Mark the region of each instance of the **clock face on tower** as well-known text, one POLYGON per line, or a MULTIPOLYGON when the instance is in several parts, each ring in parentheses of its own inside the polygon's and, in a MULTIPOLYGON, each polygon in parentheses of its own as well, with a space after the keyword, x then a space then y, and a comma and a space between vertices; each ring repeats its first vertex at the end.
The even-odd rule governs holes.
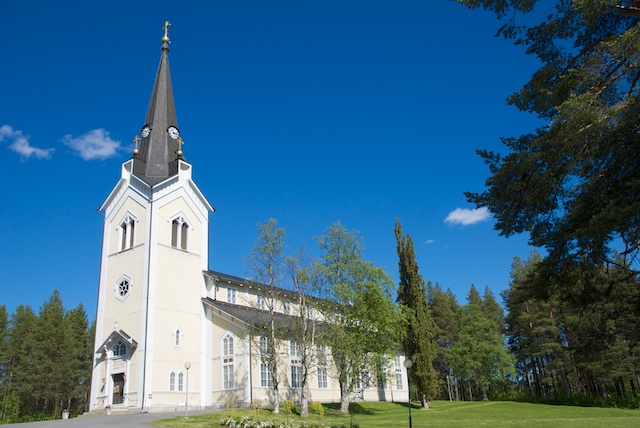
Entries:
POLYGON ((173 126, 170 126, 167 130, 168 133, 171 138, 175 140, 176 138, 177 140, 180 135, 180 134, 177 128, 173 126))
POLYGON ((151 127, 148 125, 146 125, 142 128, 141 133, 141 134, 143 138, 147 138, 150 134, 151 130, 151 127))

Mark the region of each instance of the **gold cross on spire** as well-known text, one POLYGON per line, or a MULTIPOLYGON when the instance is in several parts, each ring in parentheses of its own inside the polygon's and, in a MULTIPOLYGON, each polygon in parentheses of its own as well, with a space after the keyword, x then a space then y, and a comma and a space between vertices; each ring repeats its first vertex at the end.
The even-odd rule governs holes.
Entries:
POLYGON ((165 21, 165 24, 163 28, 162 28, 164 31, 164 36, 162 39, 163 42, 169 42, 170 40, 168 36, 168 30, 171 25, 169 21, 165 21))
POLYGON ((176 153, 178 157, 182 157, 183 153, 181 149, 181 148, 184 143, 184 141, 179 137, 177 140, 178 146, 178 150, 176 153))
POLYGON ((135 156, 136 155, 139 153, 138 145, 139 145, 140 138, 137 134, 133 141, 135 145, 134 150, 133 152, 135 156))

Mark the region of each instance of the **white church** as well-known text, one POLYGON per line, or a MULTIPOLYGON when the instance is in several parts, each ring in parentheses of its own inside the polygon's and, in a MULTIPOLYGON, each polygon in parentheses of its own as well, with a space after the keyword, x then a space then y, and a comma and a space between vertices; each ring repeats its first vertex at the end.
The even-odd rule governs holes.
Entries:
MULTIPOLYGON (((259 297, 255 283, 208 269, 209 217, 215 210, 193 180, 193 166, 183 158, 169 66, 168 22, 162 38, 161 57, 145 121, 137 139, 133 157, 122 164, 121 177, 100 208, 104 218, 90 406, 91 411, 153 412, 192 409, 223 408, 233 402, 235 406, 268 405, 273 399, 270 375, 261 362, 258 338, 252 336, 250 327, 260 318, 259 297)), ((402 354, 391 357, 390 381, 382 385, 362 385, 353 398, 370 401, 407 399, 407 383, 402 354)), ((318 367, 309 380, 310 400, 325 402, 341 400, 338 383, 328 358, 328 367, 318 367)), ((291 343, 280 364, 286 377, 280 385, 281 400, 299 397, 296 345, 291 343)), ((285 317, 296 300, 292 291, 277 289, 282 313, 285 317)))

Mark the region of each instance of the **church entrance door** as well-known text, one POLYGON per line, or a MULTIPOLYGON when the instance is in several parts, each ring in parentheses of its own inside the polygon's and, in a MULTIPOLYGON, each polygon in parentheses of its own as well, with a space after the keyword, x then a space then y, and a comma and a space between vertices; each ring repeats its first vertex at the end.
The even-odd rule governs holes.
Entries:
POLYGON ((122 404, 124 400, 124 373, 118 373, 112 375, 113 383, 113 393, 112 402, 115 406, 115 404, 122 404))

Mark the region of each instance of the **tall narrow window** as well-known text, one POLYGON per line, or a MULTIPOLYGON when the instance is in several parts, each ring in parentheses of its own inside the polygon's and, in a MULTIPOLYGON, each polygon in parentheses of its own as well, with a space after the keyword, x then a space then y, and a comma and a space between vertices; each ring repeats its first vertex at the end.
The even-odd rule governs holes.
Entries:
POLYGON ((394 361, 395 371, 396 383, 396 387, 399 391, 403 389, 402 366, 403 367, 401 362, 400 355, 396 354, 394 361))
POLYGON ((284 314, 289 315, 291 312, 291 304, 289 301, 285 301, 284 303, 283 301, 283 308, 284 314))
POLYGON ((236 290, 233 288, 227 288, 227 302, 230 303, 236 303, 236 290))
POLYGON ((188 224, 183 222, 181 228, 181 249, 186 250, 187 250, 187 246, 188 228, 188 224))
POLYGON ((183 391, 184 385, 184 375, 183 373, 179 373, 178 378, 178 391, 183 391))
POLYGON ((316 344, 316 362, 318 367, 317 370, 317 388, 328 388, 327 362, 327 349, 325 345, 316 344))
POLYGON ((222 343, 222 352, 223 374, 223 389, 231 389, 235 387, 234 370, 234 357, 235 351, 234 342, 234 338, 229 333, 224 336, 222 343))
POLYGON ((258 295, 257 298, 257 308, 260 309, 264 310, 266 305, 265 304, 265 300, 264 296, 258 295))
POLYGON ((120 238, 120 243, 119 250, 122 251, 134 247, 135 227, 136 218, 130 213, 128 213, 121 222, 119 226, 120 238))
POLYGON ((273 387, 273 379, 272 375, 271 362, 269 356, 270 349, 269 348, 269 339, 265 336, 261 336, 260 339, 261 364, 260 369, 261 385, 262 387, 271 388, 273 387))
POLYGON ((318 367, 317 372, 317 384, 318 388, 328 388, 328 384, 327 367, 318 367))
POLYGON ((171 391, 175 391, 175 383, 176 377, 174 372, 172 372, 170 373, 169 386, 169 390, 171 391))
POLYGON ((189 225, 183 216, 178 216, 172 220, 171 227, 171 246, 185 251, 188 249, 188 245, 189 225))
POLYGON ((176 328, 174 332, 174 343, 175 347, 179 347, 181 346, 182 334, 180 328, 176 328))
POLYGON ((299 344, 291 339, 290 344, 290 357, 291 379, 291 388, 300 388, 302 385, 302 377, 301 354, 301 349, 299 344))

